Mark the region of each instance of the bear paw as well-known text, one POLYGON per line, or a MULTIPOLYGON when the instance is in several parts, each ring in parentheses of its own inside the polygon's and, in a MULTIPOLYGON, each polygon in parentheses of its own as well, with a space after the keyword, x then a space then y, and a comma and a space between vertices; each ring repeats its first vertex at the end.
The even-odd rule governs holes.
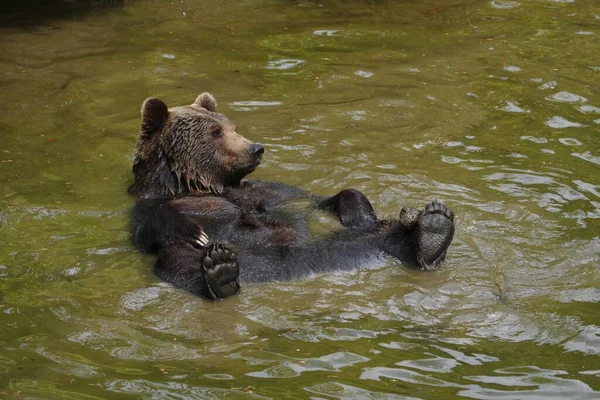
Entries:
POLYGON ((438 200, 435 200, 427 205, 425 209, 425 214, 438 214, 444 216, 452 222, 454 218, 454 213, 442 202, 438 200))
POLYGON ((444 259, 446 251, 452 240, 454 233, 454 227, 453 220, 455 214, 440 201, 434 201, 426 206, 418 221, 419 228, 418 233, 418 240, 421 269, 434 269, 444 259))
POLYGON ((234 295, 240 291, 239 278, 239 270, 236 254, 221 244, 212 244, 207 250, 205 255, 202 260, 202 269, 204 276, 205 288, 206 295, 214 300, 221 299, 234 295))
POLYGON ((190 218, 170 218, 168 216, 156 226, 166 227, 165 231, 168 231, 167 243, 171 245, 178 245, 182 243, 185 243, 194 248, 202 250, 206 248, 210 240, 208 236, 204 231, 202 226, 190 218))

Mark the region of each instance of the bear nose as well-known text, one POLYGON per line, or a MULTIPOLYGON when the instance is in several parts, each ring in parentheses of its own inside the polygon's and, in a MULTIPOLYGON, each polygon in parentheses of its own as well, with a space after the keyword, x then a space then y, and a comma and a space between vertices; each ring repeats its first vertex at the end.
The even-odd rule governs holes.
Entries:
POLYGON ((262 145, 258 144, 252 144, 249 151, 256 161, 260 161, 264 152, 264 149, 262 145))

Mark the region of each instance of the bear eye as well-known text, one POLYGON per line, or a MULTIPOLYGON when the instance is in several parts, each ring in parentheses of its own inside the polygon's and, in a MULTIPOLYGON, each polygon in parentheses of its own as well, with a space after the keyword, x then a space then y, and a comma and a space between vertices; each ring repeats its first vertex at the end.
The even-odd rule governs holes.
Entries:
POLYGON ((216 138, 222 137, 223 135, 222 129, 218 128, 220 129, 218 129, 213 132, 213 136, 216 138))

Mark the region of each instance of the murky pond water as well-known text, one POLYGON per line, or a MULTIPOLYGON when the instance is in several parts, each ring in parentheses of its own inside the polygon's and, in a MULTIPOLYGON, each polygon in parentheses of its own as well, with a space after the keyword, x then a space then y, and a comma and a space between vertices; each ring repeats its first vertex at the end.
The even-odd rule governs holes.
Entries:
POLYGON ((311 398, 315 399, 600 398, 600 3, 594 0, 294 1, 258 0, 207 2, 153 0, 134 2, 46 19, 40 15, 33 25, 5 18, 0 33, 0 398, 311 398), (161 282, 151 273, 152 257, 141 256, 129 242, 128 213, 133 201, 126 195, 142 100, 154 94, 172 105, 188 104, 202 91, 211 91, 243 135, 266 145, 265 161, 254 177, 287 182, 326 195, 348 186, 364 190, 381 216, 394 216, 403 205, 417 206, 441 197, 457 213, 457 233, 443 269, 425 274, 396 265, 382 269, 318 277, 309 281, 246 287, 240 296, 212 304, 161 282))

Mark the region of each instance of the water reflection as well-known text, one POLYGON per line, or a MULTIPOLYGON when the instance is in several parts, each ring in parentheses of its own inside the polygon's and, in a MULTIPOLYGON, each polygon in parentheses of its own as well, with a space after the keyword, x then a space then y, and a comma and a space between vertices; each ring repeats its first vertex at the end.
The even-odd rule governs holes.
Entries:
POLYGON ((512 397, 523 398, 542 399, 550 397, 563 398, 570 398, 574 397, 584 399, 592 399, 597 397, 599 394, 587 385, 577 380, 560 377, 569 374, 565 371, 555 370, 546 370, 533 366, 524 366, 496 370, 497 376, 472 376, 466 378, 473 381, 498 385, 506 387, 507 391, 495 389, 484 389, 476 386, 460 392, 460 395, 471 398, 486 399, 493 397, 498 397, 503 393, 512 397), (520 387, 524 388, 520 390, 514 390, 520 387))
POLYGON ((13 26, 27 27, 45 24, 54 21, 59 21, 63 19, 87 17, 92 16, 119 6, 123 2, 119 1, 95 0, 79 0, 75 1, 59 0, 47 0, 43 2, 32 0, 5 0, 0 9, 0 20, 3 26, 13 26))

